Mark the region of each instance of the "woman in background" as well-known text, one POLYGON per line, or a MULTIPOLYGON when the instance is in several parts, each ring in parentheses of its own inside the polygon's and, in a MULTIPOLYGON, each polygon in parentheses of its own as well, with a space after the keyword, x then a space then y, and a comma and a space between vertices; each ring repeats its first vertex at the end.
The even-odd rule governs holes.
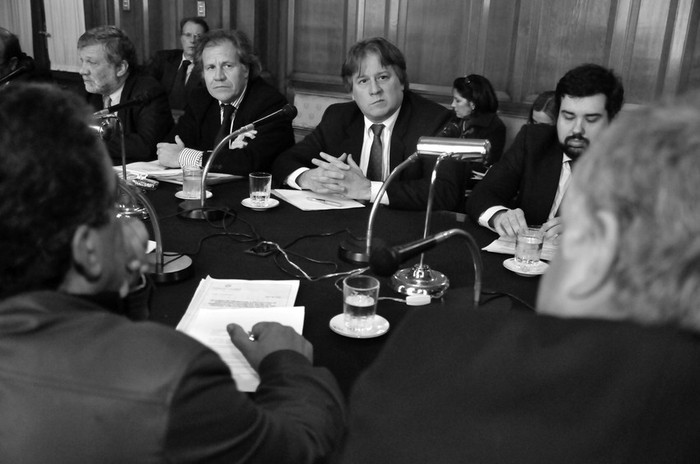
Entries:
POLYGON ((506 127, 497 114, 498 106, 498 101, 492 86, 488 79, 480 75, 471 74, 465 77, 456 78, 453 83, 453 99, 451 105, 455 113, 454 118, 443 127, 437 136, 470 139, 487 139, 491 144, 491 149, 484 163, 487 167, 499 160, 504 149, 506 134, 506 127))
POLYGON ((538 96, 534 101, 531 107, 529 117, 527 123, 530 124, 541 124, 554 125, 557 118, 557 112, 555 96, 555 91, 545 91, 538 95, 538 96))

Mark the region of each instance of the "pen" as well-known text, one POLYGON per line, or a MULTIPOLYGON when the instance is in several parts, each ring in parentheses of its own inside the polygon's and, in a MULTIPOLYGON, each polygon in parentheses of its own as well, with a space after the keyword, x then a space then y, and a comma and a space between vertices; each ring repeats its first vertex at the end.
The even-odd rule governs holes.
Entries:
POLYGON ((338 202, 330 200, 322 199, 323 198, 308 197, 308 199, 314 201, 329 205, 338 207, 342 206, 342 204, 338 202))

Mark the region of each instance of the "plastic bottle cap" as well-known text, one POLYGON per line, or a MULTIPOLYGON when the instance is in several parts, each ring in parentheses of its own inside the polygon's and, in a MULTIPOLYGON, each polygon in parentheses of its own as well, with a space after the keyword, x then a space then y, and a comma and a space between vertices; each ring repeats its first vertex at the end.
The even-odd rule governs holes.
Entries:
POLYGON ((406 298, 406 304, 409 306, 420 306, 429 304, 431 301, 431 297, 428 295, 418 294, 413 295, 408 295, 406 298))

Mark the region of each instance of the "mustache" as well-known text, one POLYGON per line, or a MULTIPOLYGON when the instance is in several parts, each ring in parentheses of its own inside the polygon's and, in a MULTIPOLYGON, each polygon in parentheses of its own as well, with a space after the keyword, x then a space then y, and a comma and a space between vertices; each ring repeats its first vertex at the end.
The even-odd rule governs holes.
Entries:
POLYGON ((590 144, 590 141, 586 138, 580 134, 575 134, 573 135, 567 136, 564 141, 565 146, 569 141, 574 140, 579 141, 583 141, 587 144, 590 144))

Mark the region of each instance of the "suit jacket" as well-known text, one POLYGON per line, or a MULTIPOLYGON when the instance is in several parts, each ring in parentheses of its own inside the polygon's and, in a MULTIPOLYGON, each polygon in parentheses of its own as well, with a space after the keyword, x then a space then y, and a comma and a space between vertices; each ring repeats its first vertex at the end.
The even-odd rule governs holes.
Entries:
MULTIPOLYGON (((278 154, 294 144, 294 135, 290 120, 278 120, 259 126, 256 138, 248 141, 248 145, 244 149, 230 150, 226 148, 218 155, 211 170, 230 174, 243 175, 256 171, 270 171, 274 160, 278 154)), ((186 147, 206 151, 214 149, 214 141, 220 127, 220 109, 218 101, 209 95, 206 88, 193 91, 190 103, 169 136, 167 141, 174 142, 174 135, 179 135, 186 147)), ((282 108, 287 104, 286 98, 261 78, 257 77, 250 80, 244 97, 235 115, 233 130, 253 122, 282 108)), ((208 161, 210 153, 205 151, 203 163, 208 161)))
POLYGON ((547 125, 524 125, 516 137, 510 149, 506 152, 498 163, 494 164, 483 179, 476 185, 466 201, 466 211, 474 221, 478 221, 479 216, 490 207, 500 205, 510 208, 522 208, 528 224, 541 224, 547 221, 557 190, 561 172, 563 152, 558 143, 556 127, 547 125))
MULTIPOLYGON (((160 50, 155 53, 146 66, 146 73, 158 80, 169 95, 171 94, 174 82, 181 64, 183 54, 183 50, 177 49, 171 50, 160 50)), ((200 69, 194 68, 191 72, 185 87, 185 98, 188 102, 192 92, 195 88, 205 88, 200 69)), ((171 100, 171 109, 184 110, 184 106, 180 108, 174 107, 171 100)))
MULTIPOLYGON (((318 157, 321 151, 337 157, 348 152, 359 165, 364 133, 364 117, 358 106, 352 102, 331 105, 327 108, 318 126, 300 142, 285 152, 277 159, 273 168, 273 178, 280 183, 300 167, 313 167, 311 160, 318 157)), ((394 168, 415 152, 418 139, 422 136, 435 134, 446 121, 450 114, 444 107, 409 91, 405 91, 402 105, 392 133, 390 153, 390 169, 394 168)), ((426 207, 432 170, 435 162, 434 158, 420 157, 418 161, 413 163, 401 172, 399 177, 389 185, 387 192, 391 207, 403 209, 422 209, 426 207)), ((454 210, 457 206, 461 191, 462 176, 450 160, 441 163, 435 187, 434 209, 454 210)))
POLYGON ((106 463, 239 462, 311 462, 337 445, 343 427, 344 399, 331 374, 322 368, 314 368, 304 356, 292 351, 278 351, 267 356, 259 367, 261 382, 253 400, 236 388, 228 368, 214 352, 184 334, 155 323, 130 321, 87 299, 45 290, 12 297, 0 303, 0 462, 45 463, 102 462, 106 463))
POLYGON ((700 463, 700 443, 697 438, 700 425, 700 341, 697 336, 670 328, 649 328, 626 322, 589 319, 563 319, 522 312, 487 309, 446 309, 437 313, 432 309, 416 309, 402 322, 373 365, 360 377, 351 394, 348 433, 341 463, 534 463, 700 463))
MULTIPOLYGON (((142 161, 148 161, 156 159, 156 145, 166 136, 173 126, 173 120, 165 93, 161 85, 152 77, 133 73, 128 76, 121 95, 120 103, 125 103, 136 98, 147 94, 153 97, 144 104, 131 106, 118 110, 118 116, 124 131, 127 162, 142 161)), ((116 165, 121 164, 121 141, 119 136, 115 135, 107 144, 112 161, 116 165)), ((102 96, 97 94, 87 94, 88 101, 96 111, 103 108, 102 96)))
POLYGON ((454 117, 439 132, 438 136, 445 137, 468 139, 487 139, 491 144, 491 148, 484 164, 489 166, 499 161, 502 155, 504 149, 506 136, 506 129, 505 125, 496 113, 485 113, 472 117, 466 118, 460 118, 454 117))

